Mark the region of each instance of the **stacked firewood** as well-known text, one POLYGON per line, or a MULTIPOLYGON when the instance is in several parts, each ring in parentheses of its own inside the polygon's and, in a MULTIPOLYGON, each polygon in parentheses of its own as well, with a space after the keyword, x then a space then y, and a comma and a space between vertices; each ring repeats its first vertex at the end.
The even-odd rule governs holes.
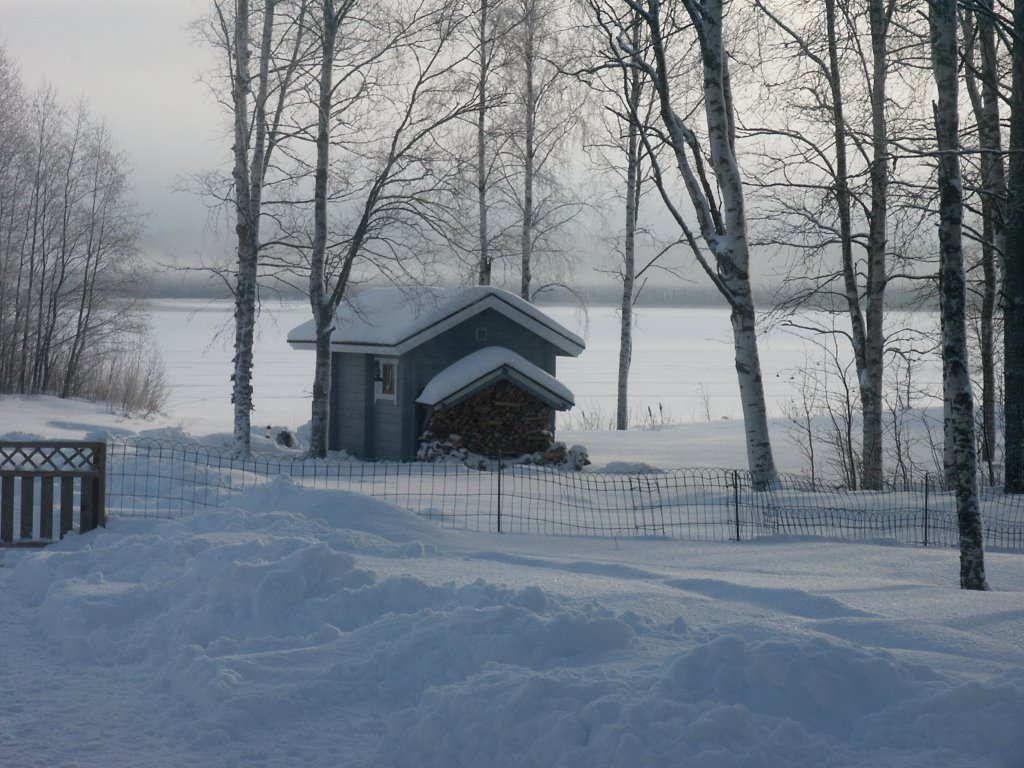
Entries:
POLYGON ((553 440, 551 429, 552 417, 551 408, 509 382, 502 381, 478 393, 449 409, 432 413, 421 440, 422 444, 441 444, 453 449, 464 449, 470 453, 491 457, 527 454, 549 450, 553 440))

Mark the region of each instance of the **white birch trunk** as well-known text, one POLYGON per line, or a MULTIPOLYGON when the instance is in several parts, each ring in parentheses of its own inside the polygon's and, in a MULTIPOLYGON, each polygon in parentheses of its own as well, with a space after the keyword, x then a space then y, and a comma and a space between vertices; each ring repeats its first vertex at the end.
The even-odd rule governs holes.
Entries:
POLYGON ((707 241, 714 253, 723 282, 730 292, 736 368, 744 417, 748 465, 756 487, 766 487, 778 481, 771 447, 755 326, 756 313, 749 278, 749 251, 743 187, 734 147, 734 120, 726 52, 723 40, 723 10, 721 0, 707 0, 703 5, 703 15, 693 17, 703 21, 704 95, 712 162, 721 193, 724 233, 716 233, 707 241))
MULTIPOLYGON (((621 303, 620 314, 620 343, 617 388, 616 430, 627 430, 629 423, 629 405, 628 388, 632 354, 636 270, 635 259, 635 245, 641 188, 639 128, 631 122, 628 127, 628 137, 626 149, 627 174, 626 179, 625 218, 621 303)), ((634 68, 626 81, 628 91, 625 95, 631 120, 636 120, 642 89, 640 71, 634 68)), ((639 26, 637 26, 633 38, 634 46, 639 46, 639 26)))
POLYGON ((237 454, 246 455, 250 449, 250 420, 252 408, 253 343, 257 311, 257 279, 261 245, 262 192, 271 158, 278 139, 279 119, 294 80, 301 43, 305 3, 299 7, 299 19, 293 24, 298 31, 291 47, 291 58, 281 67, 279 61, 274 62, 274 95, 276 106, 272 120, 268 118, 268 104, 271 94, 271 60, 280 53, 275 12, 280 0, 261 0, 262 24, 256 75, 252 74, 250 29, 253 15, 249 0, 233 0, 235 16, 225 15, 221 2, 214 3, 223 45, 231 65, 231 96, 234 130, 233 157, 233 177, 237 244, 237 267, 235 279, 235 348, 232 397, 234 416, 234 447, 237 454))
POLYGON ((942 342, 943 368, 948 415, 945 427, 952 448, 960 541, 960 586, 965 589, 986 589, 981 519, 977 485, 973 398, 968 361, 966 321, 966 287, 962 242, 962 184, 959 159, 957 73, 958 62, 956 0, 929 0, 933 67, 938 93, 935 117, 939 156, 938 177, 940 201, 939 245, 940 249, 940 297, 943 322, 942 342))
POLYGON ((253 344, 256 314, 256 281, 259 241, 259 217, 252 214, 259 211, 258 185, 257 198, 253 200, 253 186, 249 168, 250 114, 249 100, 251 89, 249 23, 250 12, 248 0, 237 0, 234 21, 234 71, 232 79, 232 97, 234 113, 234 176, 237 247, 237 265, 235 289, 235 332, 232 385, 234 451, 240 455, 248 455, 251 443, 251 433, 253 344))
MULTIPOLYGON (((647 16, 656 63, 655 82, 661 103, 661 114, 672 143, 677 164, 700 223, 701 234, 715 261, 715 273, 704 267, 731 308, 736 370, 744 418, 748 465, 755 487, 763 489, 775 484, 778 479, 771 448, 755 325, 756 312, 749 277, 749 248, 742 181, 735 153, 735 125, 726 54, 723 38, 723 0, 685 3, 688 13, 698 31, 704 78, 703 89, 712 166, 721 196, 721 210, 716 210, 706 193, 707 183, 701 169, 694 171, 686 154, 687 148, 695 144, 695 138, 672 108, 668 71, 660 22, 660 1, 650 0, 647 16)), ((699 150, 694 149, 695 162, 700 162, 699 150)))
POLYGON ((632 353, 632 339, 634 322, 635 264, 635 237, 638 207, 639 189, 638 185, 639 165, 638 153, 639 144, 635 129, 631 127, 627 152, 627 181, 625 214, 626 220, 625 224, 620 319, 620 343, 617 384, 616 430, 628 430, 629 418, 629 408, 628 387, 632 353))

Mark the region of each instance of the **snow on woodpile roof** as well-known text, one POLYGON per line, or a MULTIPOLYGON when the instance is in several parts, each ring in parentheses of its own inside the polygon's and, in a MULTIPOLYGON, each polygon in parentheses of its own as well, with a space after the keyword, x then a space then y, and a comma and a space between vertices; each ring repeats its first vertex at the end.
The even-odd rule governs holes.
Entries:
POLYGON ((415 402, 433 407, 444 404, 453 404, 479 391, 490 384, 503 379, 508 379, 556 409, 567 409, 575 403, 571 390, 552 376, 516 353, 503 347, 492 346, 474 352, 459 360, 435 376, 425 387, 415 402))
MULTIPOLYGON (((475 286, 439 289, 383 287, 366 290, 339 308, 335 316, 335 329, 332 335, 332 348, 337 351, 402 354, 467 319, 487 309, 493 309, 552 343, 561 355, 578 356, 586 346, 581 338, 520 297, 501 288, 475 286)), ((315 323, 311 319, 288 333, 288 343, 297 348, 311 348, 315 343, 315 323)))

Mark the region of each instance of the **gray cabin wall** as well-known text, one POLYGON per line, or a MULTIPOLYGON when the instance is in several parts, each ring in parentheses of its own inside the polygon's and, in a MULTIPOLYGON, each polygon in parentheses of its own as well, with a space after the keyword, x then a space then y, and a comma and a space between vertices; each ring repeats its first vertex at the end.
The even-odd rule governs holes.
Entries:
POLYGON ((401 358, 399 365, 399 385, 407 395, 399 400, 401 411, 401 431, 399 439, 399 447, 400 459, 409 460, 416 458, 419 442, 419 436, 422 432, 423 407, 416 404, 415 400, 424 386, 418 383, 421 364, 417 359, 414 351, 401 358))
POLYGON ((343 450, 358 458, 369 458, 369 433, 367 421, 368 406, 372 392, 372 373, 369 367, 368 356, 362 354, 342 353, 332 353, 332 366, 331 406, 329 420, 329 449, 334 450, 343 450))

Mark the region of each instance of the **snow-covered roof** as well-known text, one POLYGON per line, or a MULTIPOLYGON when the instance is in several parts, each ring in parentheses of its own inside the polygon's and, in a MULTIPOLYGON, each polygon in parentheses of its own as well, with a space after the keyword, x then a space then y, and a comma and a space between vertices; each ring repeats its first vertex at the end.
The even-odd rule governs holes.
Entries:
POLYGON ((430 380, 415 402, 433 407, 455 404, 499 380, 509 380, 555 409, 565 410, 575 405, 571 390, 552 376, 516 353, 503 347, 491 346, 474 352, 452 364, 430 380))
MULTIPOLYGON (((560 355, 577 357, 586 346, 581 338, 520 297, 501 288, 475 286, 439 289, 383 287, 366 290, 339 308, 335 316, 335 328, 332 335, 332 349, 336 351, 375 354, 403 354, 486 309, 493 309, 551 343, 560 355)), ((295 348, 309 349, 315 346, 315 322, 311 320, 295 328, 288 335, 288 343, 295 348)))

